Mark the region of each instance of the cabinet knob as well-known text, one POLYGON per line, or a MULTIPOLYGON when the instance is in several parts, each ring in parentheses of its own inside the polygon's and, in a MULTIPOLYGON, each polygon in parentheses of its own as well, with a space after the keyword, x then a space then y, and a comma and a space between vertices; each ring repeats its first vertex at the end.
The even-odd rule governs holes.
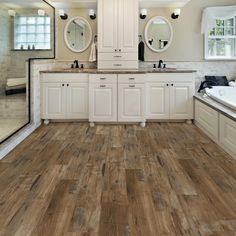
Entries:
POLYGON ((117 49, 115 49, 115 52, 117 52, 117 49))
POLYGON ((166 84, 166 86, 169 86, 169 84, 166 84))
POLYGON ((67 84, 67 88, 69 85, 70 84, 67 84))
POLYGON ((174 86, 174 84, 171 84, 171 86, 174 86))
POLYGON ((66 84, 62 84, 63 88, 65 85, 66 84))
POLYGON ((119 49, 119 53, 120 52, 123 50, 119 49))

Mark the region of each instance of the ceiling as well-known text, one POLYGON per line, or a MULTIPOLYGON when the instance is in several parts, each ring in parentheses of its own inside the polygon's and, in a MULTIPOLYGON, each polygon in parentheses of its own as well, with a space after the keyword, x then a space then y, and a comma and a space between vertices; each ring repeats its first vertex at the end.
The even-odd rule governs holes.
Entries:
MULTIPOLYGON (((58 8, 96 8, 97 2, 97 0, 51 0, 52 5, 53 5, 58 8)), ((182 7, 190 1, 191 0, 139 0, 140 2, 140 8, 144 8, 161 7, 168 7, 172 8, 178 7, 182 7)))

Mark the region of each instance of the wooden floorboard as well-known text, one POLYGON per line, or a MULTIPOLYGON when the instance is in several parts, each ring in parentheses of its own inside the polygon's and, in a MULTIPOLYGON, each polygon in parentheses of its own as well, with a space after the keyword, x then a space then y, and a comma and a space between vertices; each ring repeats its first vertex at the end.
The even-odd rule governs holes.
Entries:
POLYGON ((87 123, 53 123, 47 126, 42 126, 24 141, 4 159, 0 161, 0 235, 9 236, 13 235, 26 236, 58 236, 62 235, 75 236, 114 236, 192 236, 227 236, 236 235, 236 161, 227 154, 196 127, 192 125, 176 123, 149 123, 145 129, 135 125, 99 125, 91 129, 87 123))

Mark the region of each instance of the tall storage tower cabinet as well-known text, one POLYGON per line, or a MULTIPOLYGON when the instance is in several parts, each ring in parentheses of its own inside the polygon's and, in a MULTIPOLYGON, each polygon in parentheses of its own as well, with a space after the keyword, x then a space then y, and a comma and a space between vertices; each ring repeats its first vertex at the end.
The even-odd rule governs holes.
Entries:
POLYGON ((98 69, 103 69, 122 70, 126 69, 133 70, 138 70, 138 21, 139 23, 138 15, 139 9, 138 4, 138 0, 98 0, 98 69))

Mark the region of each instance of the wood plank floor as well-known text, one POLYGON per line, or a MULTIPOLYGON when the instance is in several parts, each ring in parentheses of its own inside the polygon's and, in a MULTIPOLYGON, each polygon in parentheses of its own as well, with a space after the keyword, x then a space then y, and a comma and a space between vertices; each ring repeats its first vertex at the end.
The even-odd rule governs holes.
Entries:
POLYGON ((192 125, 181 124, 151 123, 145 128, 133 125, 106 126, 100 125, 90 129, 87 123, 55 123, 48 126, 42 126, 0 162, 0 235, 39 236, 58 236, 63 235, 74 236, 78 235, 121 236, 137 235, 144 236, 175 236, 196 235, 227 236, 236 235, 236 162, 219 147, 192 125))

